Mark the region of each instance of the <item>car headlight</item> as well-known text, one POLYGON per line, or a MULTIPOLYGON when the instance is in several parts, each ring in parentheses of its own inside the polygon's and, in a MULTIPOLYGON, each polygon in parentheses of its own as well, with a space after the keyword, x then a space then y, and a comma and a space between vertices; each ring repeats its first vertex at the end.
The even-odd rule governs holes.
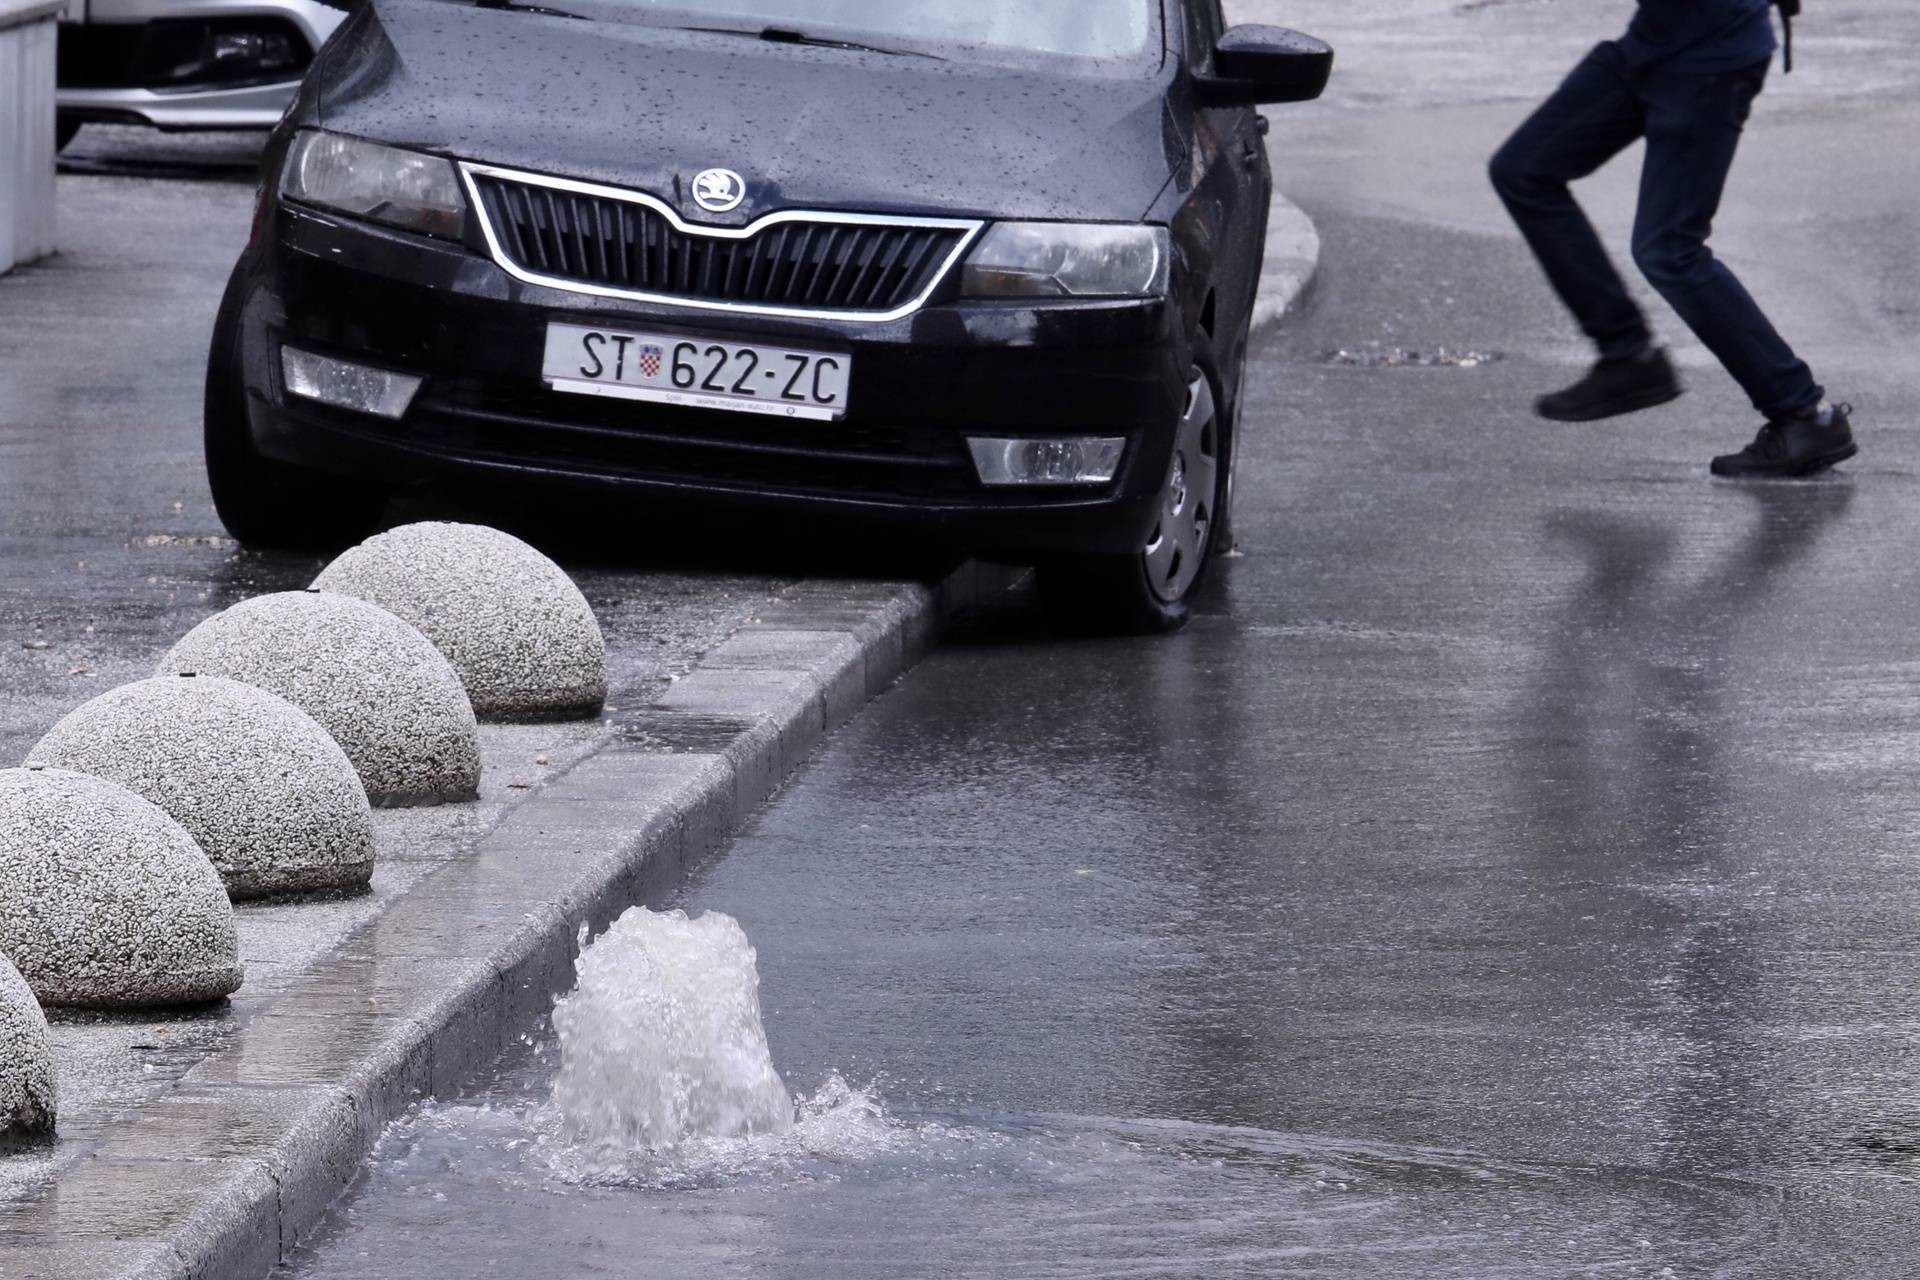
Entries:
POLYGON ((1170 239, 1165 226, 1006 222, 993 225, 969 256, 963 275, 963 292, 974 297, 1148 297, 1165 293, 1169 271, 1170 239))
POLYGON ((444 158, 382 145, 336 133, 309 130, 299 134, 288 152, 281 193, 287 198, 398 227, 443 237, 459 238, 464 232, 468 204, 452 163, 444 158))

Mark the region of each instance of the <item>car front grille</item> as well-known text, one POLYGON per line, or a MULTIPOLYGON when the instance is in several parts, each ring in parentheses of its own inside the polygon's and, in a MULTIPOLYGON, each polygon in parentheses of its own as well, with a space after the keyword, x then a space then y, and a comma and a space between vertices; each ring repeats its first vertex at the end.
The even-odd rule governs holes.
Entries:
POLYGON ((684 225, 665 205, 643 194, 473 167, 468 169, 494 255, 506 269, 528 281, 695 307, 781 315, 824 315, 850 319, 894 318, 917 307, 940 281, 978 230, 978 223, 939 219, 892 219, 840 214, 778 213, 741 230, 684 225))

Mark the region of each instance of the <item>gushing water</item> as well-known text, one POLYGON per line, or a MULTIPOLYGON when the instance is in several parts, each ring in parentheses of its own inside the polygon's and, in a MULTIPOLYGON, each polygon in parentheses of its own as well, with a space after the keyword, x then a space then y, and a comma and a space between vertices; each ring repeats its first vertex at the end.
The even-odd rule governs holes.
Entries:
POLYGON ((635 906, 583 951, 576 962, 577 990, 557 1001, 553 1017, 562 1057, 552 1093, 568 1140, 583 1146, 665 1153, 691 1140, 734 1139, 786 1134, 794 1126, 794 1103, 773 1065, 761 1018, 755 952, 736 920, 714 911, 692 918, 679 910, 657 913, 635 906))

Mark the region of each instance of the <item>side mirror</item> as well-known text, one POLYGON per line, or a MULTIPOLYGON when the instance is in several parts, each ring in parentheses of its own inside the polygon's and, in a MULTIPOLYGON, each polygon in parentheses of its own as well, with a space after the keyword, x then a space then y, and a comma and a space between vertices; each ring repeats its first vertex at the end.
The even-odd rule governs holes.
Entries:
POLYGON ((1196 90, 1204 106, 1233 106, 1311 101, 1322 95, 1330 77, 1334 56, 1332 48, 1321 40, 1289 29, 1264 25, 1238 25, 1223 32, 1215 46, 1211 73, 1196 78, 1196 90))

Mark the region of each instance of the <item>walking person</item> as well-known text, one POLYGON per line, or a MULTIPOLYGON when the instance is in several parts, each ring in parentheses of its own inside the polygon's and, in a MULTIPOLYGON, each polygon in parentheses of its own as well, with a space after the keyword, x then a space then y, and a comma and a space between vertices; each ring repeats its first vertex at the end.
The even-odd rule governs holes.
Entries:
POLYGON ((1670 402, 1684 390, 1665 350, 1656 344, 1646 317, 1633 300, 1568 184, 1590 174, 1643 136, 1647 144, 1632 245, 1634 260, 1648 280, 1741 385, 1766 422, 1745 450, 1712 459, 1713 475, 1755 478, 1803 476, 1825 469, 1857 453, 1846 408, 1828 403, 1822 387, 1707 242, 1744 125, 1765 81, 1776 45, 1769 0, 1642 0, 1626 36, 1597 46, 1498 152, 1490 165, 1492 181, 1557 292, 1598 349, 1599 360, 1574 386, 1539 398, 1537 412, 1558 422, 1596 421, 1670 402))

